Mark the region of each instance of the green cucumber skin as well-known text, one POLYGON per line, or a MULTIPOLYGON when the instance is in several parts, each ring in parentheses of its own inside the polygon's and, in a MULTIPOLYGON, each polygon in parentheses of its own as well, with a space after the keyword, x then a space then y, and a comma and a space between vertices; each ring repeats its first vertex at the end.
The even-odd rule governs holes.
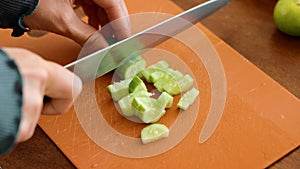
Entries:
POLYGON ((154 64, 149 66, 148 68, 141 72, 142 75, 148 83, 153 83, 153 82, 150 77, 150 75, 154 72, 161 71, 165 71, 169 66, 169 64, 164 60, 160 60, 162 61, 157 62, 154 64))
POLYGON ((121 110, 122 114, 128 117, 134 116, 138 112, 134 107, 132 104, 134 98, 137 97, 145 97, 147 98, 152 96, 153 95, 152 93, 144 92, 140 92, 136 93, 132 93, 124 97, 118 101, 119 106, 121 110))
POLYGON ((141 73, 142 75, 148 83, 153 83, 153 76, 151 79, 151 75, 156 72, 160 72, 165 70, 161 69, 161 68, 150 67, 152 68, 148 68, 142 71, 141 73))
POLYGON ((140 56, 132 56, 128 58, 127 57, 125 61, 122 61, 125 63, 121 63, 121 65, 117 68, 115 72, 117 76, 121 79, 128 79, 132 78, 145 69, 147 64, 145 60, 140 56))
POLYGON ((129 93, 142 92, 147 92, 147 88, 142 79, 137 76, 135 76, 131 81, 129 84, 129 93))

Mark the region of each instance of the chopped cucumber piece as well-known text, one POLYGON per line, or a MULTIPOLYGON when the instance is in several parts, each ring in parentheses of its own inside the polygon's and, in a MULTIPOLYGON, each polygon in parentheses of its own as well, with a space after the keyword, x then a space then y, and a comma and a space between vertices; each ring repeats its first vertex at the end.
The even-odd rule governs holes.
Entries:
POLYGON ((188 74, 187 74, 183 76, 183 78, 178 81, 178 84, 180 88, 181 93, 186 91, 192 86, 194 81, 192 77, 188 74))
POLYGON ((121 110, 122 114, 128 117, 135 115, 135 110, 132 105, 133 95, 128 95, 122 98, 122 99, 118 101, 119 106, 121 110))
POLYGON ((143 112, 149 111, 153 109, 154 108, 156 103, 156 99, 149 97, 142 97, 136 96, 138 97, 134 97, 132 104, 133 108, 134 106, 138 111, 143 112))
POLYGON ((169 67, 169 64, 164 60, 162 60, 148 67, 151 68, 166 69, 169 67))
POLYGON ((165 138, 169 136, 169 128, 162 124, 152 124, 142 129, 141 134, 141 139, 143 144, 145 144, 156 141, 160 139, 165 138))
POLYGON ((125 79, 127 80, 123 80, 119 82, 114 82, 116 83, 111 84, 107 87, 113 99, 113 100, 117 101, 124 97, 125 96, 129 94, 129 84, 131 81, 131 79, 125 79))
POLYGON ((153 83, 153 82, 150 77, 151 74, 155 72, 161 71, 165 71, 169 66, 169 64, 164 60, 162 60, 150 66, 146 69, 141 72, 142 76, 144 77, 147 82, 152 83, 153 83))
POLYGON ((175 81, 178 81, 184 76, 180 71, 169 68, 168 67, 167 71, 172 77, 175 81))
POLYGON ((147 91, 147 88, 142 79, 141 79, 137 76, 135 76, 131 81, 129 84, 129 91, 130 93, 137 92, 142 92, 147 91))
POLYGON ((150 75, 150 81, 151 83, 155 83, 157 80, 166 76, 168 76, 168 73, 166 71, 162 70, 157 70, 159 71, 152 72, 150 75))
POLYGON ((142 75, 148 83, 153 83, 152 78, 151 80, 151 75, 154 73, 164 71, 164 69, 158 68, 148 68, 144 70, 141 72, 142 75))
POLYGON ((162 92, 165 91, 169 94, 172 95, 176 95, 180 93, 181 91, 180 87, 177 82, 178 81, 176 81, 169 76, 165 76, 157 80, 154 84, 154 85, 158 90, 162 92))
POLYGON ((164 85, 166 82, 167 81, 162 79, 164 78, 162 78, 158 80, 153 84, 156 89, 161 92, 164 92, 164 85))
POLYGON ((181 90, 179 85, 178 85, 177 81, 176 81, 172 79, 171 79, 165 83, 163 88, 165 88, 163 89, 171 95, 175 95, 180 94, 181 90))
POLYGON ((119 106, 121 110, 122 114, 128 117, 135 115, 137 111, 132 105, 132 100, 133 102, 134 97, 148 97, 152 96, 152 93, 144 92, 140 92, 136 93, 132 93, 124 97, 118 101, 119 106))
POLYGON ((193 104, 193 103, 199 94, 199 90, 195 89, 197 88, 192 88, 192 89, 186 92, 180 99, 177 105, 177 107, 182 109, 185 110, 192 104, 193 104))
POLYGON ((158 98, 157 100, 159 104, 160 103, 164 108, 171 108, 173 103, 173 97, 166 92, 163 92, 158 98))
POLYGON ((135 56, 130 56, 128 59, 126 58, 123 64, 121 64, 115 72, 116 72, 117 76, 121 79, 128 79, 132 78, 138 74, 140 72, 145 69, 146 65, 146 61, 140 56, 133 55, 135 56))
POLYGON ((194 81, 191 76, 187 74, 183 76, 180 80, 176 80, 180 76, 175 77, 169 74, 166 74, 166 76, 163 76, 156 80, 153 85, 155 86, 155 88, 161 92, 165 91, 174 96, 175 95, 179 94, 187 90, 192 86, 194 81))
POLYGON ((155 123, 160 120, 162 116, 166 113, 166 110, 162 108, 161 109, 157 109, 161 111, 156 111, 154 116, 153 114, 153 119, 147 123, 155 123))
POLYGON ((151 81, 150 77, 151 73, 157 71, 156 68, 149 68, 147 69, 146 69, 140 72, 140 73, 142 76, 143 77, 144 77, 147 82, 150 83, 151 83, 151 81))
POLYGON ((165 109, 158 103, 156 99, 148 97, 135 97, 132 102, 132 106, 137 110, 136 115, 137 116, 145 123, 153 123, 158 121, 165 113, 165 109))

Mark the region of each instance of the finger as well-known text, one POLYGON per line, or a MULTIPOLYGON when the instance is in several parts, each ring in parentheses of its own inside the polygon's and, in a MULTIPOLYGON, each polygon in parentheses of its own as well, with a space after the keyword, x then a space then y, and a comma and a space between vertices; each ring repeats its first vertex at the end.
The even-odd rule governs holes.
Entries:
POLYGON ((71 72, 68 70, 57 64, 52 62, 48 62, 47 71, 48 69, 48 82, 46 86, 45 93, 45 95, 51 98, 51 100, 44 105, 42 112, 44 114, 60 114, 66 112, 71 107, 73 103, 80 93, 82 86, 81 80, 71 72))
POLYGON ((45 79, 46 73, 40 73, 43 72, 42 68, 39 72, 39 75, 44 74, 43 77, 36 77, 37 73, 23 72, 27 74, 26 78, 23 78, 23 98, 22 117, 19 128, 17 142, 22 142, 27 140, 32 137, 33 134, 41 112, 43 104, 43 82, 39 80, 41 79, 45 79))
POLYGON ((99 29, 100 22, 99 21, 97 17, 96 18, 97 14, 97 8, 94 7, 93 10, 90 11, 93 11, 92 14, 89 15, 88 20, 88 24, 92 26, 97 30, 99 29))
POLYGON ((110 22, 112 22, 111 25, 113 28, 115 36, 116 34, 117 39, 121 40, 130 36, 130 21, 129 21, 127 8, 125 2, 121 0, 121 1, 101 0, 95 0, 95 1, 99 6, 103 7, 107 15, 110 22))
POLYGON ((84 12, 88 17, 88 24, 89 24, 97 30, 99 29, 99 24, 100 24, 98 19, 97 16, 97 8, 94 2, 92 5, 87 4, 83 4, 82 7, 82 8, 84 12))
POLYGON ((97 17, 99 19, 101 26, 101 33, 105 38, 106 39, 114 36, 114 31, 111 25, 110 23, 109 25, 109 20, 104 9, 103 8, 99 8, 98 10, 97 17))

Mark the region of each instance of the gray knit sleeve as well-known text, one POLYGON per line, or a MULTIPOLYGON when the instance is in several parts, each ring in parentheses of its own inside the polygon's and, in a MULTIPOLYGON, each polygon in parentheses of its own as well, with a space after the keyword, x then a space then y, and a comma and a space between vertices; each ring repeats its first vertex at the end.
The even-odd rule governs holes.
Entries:
POLYGON ((28 30, 24 24, 23 26, 23 18, 33 13, 39 1, 40 0, 1 0, 0 3, 0 28, 11 28, 13 29, 12 36, 20 36, 24 34, 24 32, 28 31, 28 30))
POLYGON ((8 57, 6 53, 0 49, 0 154, 6 153, 13 148, 16 138, 17 138, 18 130, 21 118, 22 108, 22 82, 20 73, 14 61, 8 57))

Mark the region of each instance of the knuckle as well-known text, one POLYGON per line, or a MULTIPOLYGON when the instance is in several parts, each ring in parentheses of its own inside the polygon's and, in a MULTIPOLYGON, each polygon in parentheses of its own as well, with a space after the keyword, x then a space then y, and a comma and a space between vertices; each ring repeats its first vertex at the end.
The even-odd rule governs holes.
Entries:
POLYGON ((45 84, 46 83, 49 76, 49 74, 47 70, 45 68, 41 67, 40 67, 38 71, 37 76, 38 80, 43 84, 45 84))

